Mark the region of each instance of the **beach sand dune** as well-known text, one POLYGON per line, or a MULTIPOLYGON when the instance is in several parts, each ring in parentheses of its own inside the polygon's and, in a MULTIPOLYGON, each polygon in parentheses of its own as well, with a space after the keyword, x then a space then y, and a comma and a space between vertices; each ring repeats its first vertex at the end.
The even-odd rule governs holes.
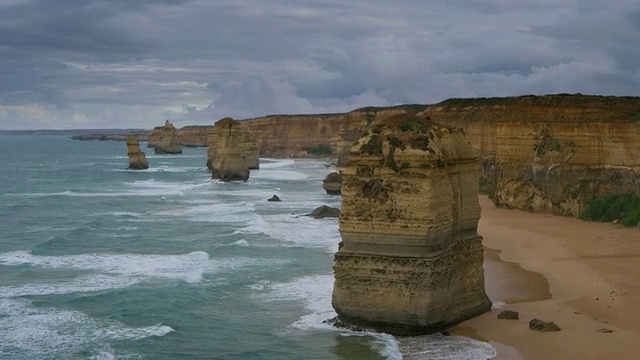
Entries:
POLYGON ((497 359, 610 359, 623 360, 640 359, 640 229, 607 223, 586 222, 579 219, 496 208, 490 200, 483 195, 480 199, 482 214, 478 232, 484 237, 486 284, 487 292, 494 304, 493 311, 465 322, 452 329, 453 333, 491 342, 498 351, 497 359), (528 329, 528 321, 534 318, 555 322, 563 331, 544 333, 528 329), (500 320, 495 316, 505 308, 520 312, 520 320, 500 320), (609 333, 598 332, 604 328, 614 331, 609 333))

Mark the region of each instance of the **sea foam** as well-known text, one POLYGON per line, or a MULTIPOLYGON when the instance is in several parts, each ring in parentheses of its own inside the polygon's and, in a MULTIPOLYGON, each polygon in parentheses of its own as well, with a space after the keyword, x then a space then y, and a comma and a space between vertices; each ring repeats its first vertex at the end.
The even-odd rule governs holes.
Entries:
POLYGON ((93 319, 80 312, 50 308, 34 308, 27 299, 12 299, 0 298, 0 354, 9 358, 18 358, 41 359, 57 358, 61 359, 74 357, 83 352, 91 352, 90 357, 96 359, 108 359, 115 352, 109 347, 109 342, 115 340, 136 340, 151 337, 161 337, 175 330, 168 326, 160 324, 143 327, 128 327, 119 322, 111 320, 99 320, 93 319))
POLYGON ((25 250, 0 254, 0 264, 11 266, 25 264, 42 268, 91 270, 109 274, 117 274, 141 280, 156 278, 183 280, 190 283, 200 282, 204 274, 209 274, 249 265, 259 264, 263 262, 257 259, 247 258, 227 258, 211 260, 206 252, 199 251, 178 255, 151 255, 129 254, 90 254, 59 256, 36 256, 25 250))

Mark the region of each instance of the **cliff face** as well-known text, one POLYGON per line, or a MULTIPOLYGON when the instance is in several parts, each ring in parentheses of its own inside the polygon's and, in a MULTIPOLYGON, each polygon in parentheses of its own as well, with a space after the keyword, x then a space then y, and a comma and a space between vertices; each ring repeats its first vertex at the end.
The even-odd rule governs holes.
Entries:
POLYGON ((160 127, 155 127, 149 136, 148 147, 153 147, 156 154, 178 154, 182 153, 181 146, 177 131, 171 122, 167 120, 164 126, 160 127))
POLYGON ((259 169, 259 149, 256 141, 246 128, 244 124, 231 118, 224 118, 216 123, 208 137, 207 167, 213 170, 213 164, 215 159, 218 154, 219 149, 223 150, 222 156, 228 147, 232 146, 234 152, 238 152, 245 160, 249 170, 259 169))
POLYGON ((249 178, 250 172, 250 167, 258 168, 258 156, 257 147, 255 143, 241 123, 230 118, 225 118, 216 122, 209 136, 210 141, 209 154, 211 157, 209 163, 212 169, 212 178, 227 181, 234 181, 238 180, 245 181, 249 178))
POLYGON ((188 147, 203 147, 208 145, 208 137, 209 133, 212 129, 212 126, 185 126, 178 130, 178 137, 181 145, 188 147))
POLYGON ((323 115, 277 115, 251 119, 243 120, 242 123, 258 144, 260 155, 267 157, 294 157, 317 156, 335 156, 339 131, 345 119, 345 114, 327 114, 323 115))
POLYGON ((604 97, 573 95, 557 95, 553 96, 530 96, 511 98, 450 100, 427 108, 423 113, 435 120, 464 128, 474 148, 480 152, 483 173, 496 205, 536 212, 551 212, 564 215, 578 216, 594 198, 608 193, 629 191, 640 195, 640 183, 637 179, 640 174, 640 98, 604 97))
POLYGON ((129 169, 138 170, 148 169, 148 162, 146 158, 145 153, 141 151, 138 139, 135 136, 129 135, 126 139, 127 150, 129 163, 129 169))
POLYGON ((484 291, 483 248, 476 230, 480 212, 478 201, 478 157, 461 130, 442 126, 425 119, 402 115, 389 118, 382 124, 375 125, 351 148, 343 174, 340 228, 342 243, 335 257, 335 280, 332 302, 341 322, 397 334, 426 333, 436 331, 489 310, 491 305, 484 291))

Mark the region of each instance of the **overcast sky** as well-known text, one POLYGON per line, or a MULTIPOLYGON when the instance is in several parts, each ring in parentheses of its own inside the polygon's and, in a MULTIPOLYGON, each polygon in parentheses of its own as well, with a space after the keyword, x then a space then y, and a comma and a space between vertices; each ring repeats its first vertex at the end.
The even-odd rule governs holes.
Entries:
POLYGON ((238 119, 273 114, 344 112, 363 106, 384 106, 405 103, 434 103, 452 97, 511 96, 529 94, 572 93, 640 96, 640 0, 422 0, 384 1, 372 0, 288 1, 264 0, 0 0, 0 129, 153 127, 170 118, 178 128, 189 124, 210 124, 227 115, 238 119))

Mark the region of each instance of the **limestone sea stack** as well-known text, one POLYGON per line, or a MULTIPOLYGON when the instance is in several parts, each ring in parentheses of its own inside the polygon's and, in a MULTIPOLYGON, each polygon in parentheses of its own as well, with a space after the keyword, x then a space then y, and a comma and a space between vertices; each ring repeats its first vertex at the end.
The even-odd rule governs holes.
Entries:
POLYGON ((332 195, 341 195, 342 173, 340 172, 332 172, 326 176, 323 180, 323 187, 327 194, 332 195))
POLYGON ((259 148, 257 143, 253 137, 241 122, 234 120, 231 118, 225 118, 218 121, 209 135, 208 151, 207 156, 207 167, 213 170, 213 162, 216 156, 219 148, 218 143, 220 141, 218 137, 222 134, 223 137, 228 135, 228 133, 220 132, 221 128, 215 129, 219 122, 225 121, 220 125, 228 128, 228 130, 233 132, 234 143, 229 145, 235 146, 236 151, 240 152, 247 162, 248 169, 252 170, 259 169, 259 148))
POLYGON ((180 141, 177 130, 169 120, 166 120, 164 126, 160 127, 155 127, 149 137, 149 146, 154 148, 154 152, 157 154, 181 154, 182 150, 180 141))
POLYGON ((341 214, 339 224, 342 242, 335 256, 332 304, 338 315, 338 322, 343 325, 368 328, 399 335, 423 334, 437 331, 490 310, 491 303, 485 292, 484 285, 482 238, 476 233, 480 212, 478 197, 479 164, 477 154, 466 139, 462 130, 441 125, 421 116, 405 114, 390 118, 379 124, 374 124, 351 149, 343 173, 341 214))
POLYGON ((148 162, 146 158, 145 153, 140 150, 140 145, 138 140, 136 137, 129 135, 126 139, 127 150, 129 162, 129 169, 137 170, 141 170, 148 169, 148 162))
POLYGON ((212 175, 213 179, 219 179, 225 181, 246 181, 249 177, 251 167, 257 168, 257 147, 247 132, 238 121, 232 119, 227 117, 216 122, 209 136, 210 141, 209 152, 213 157, 210 162, 212 170, 212 175), (255 152, 249 150, 255 148, 255 152))

